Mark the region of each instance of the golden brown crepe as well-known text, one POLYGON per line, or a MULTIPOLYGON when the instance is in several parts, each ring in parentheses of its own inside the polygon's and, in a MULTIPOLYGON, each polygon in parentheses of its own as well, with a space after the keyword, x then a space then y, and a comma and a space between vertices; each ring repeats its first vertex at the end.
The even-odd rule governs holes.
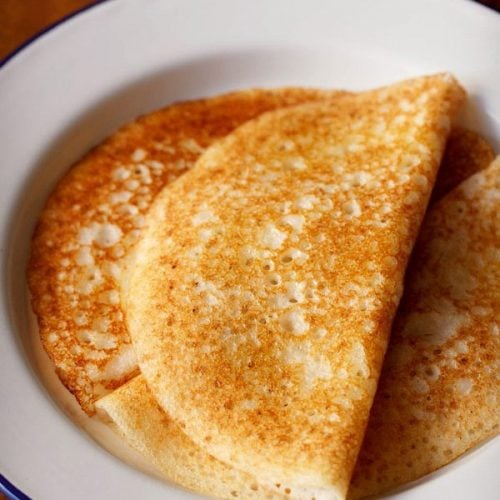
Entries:
POLYGON ((54 363, 60 379, 76 397, 84 410, 93 414, 95 400, 139 373, 121 311, 117 281, 120 276, 122 259, 139 236, 145 213, 159 190, 188 170, 205 148, 244 122, 266 111, 312 100, 331 98, 339 93, 295 88, 270 90, 245 90, 207 99, 176 104, 143 117, 121 129, 77 163, 60 182, 50 197, 41 215, 34 235, 28 275, 33 308, 37 316, 43 345, 54 363))
MULTIPOLYGON (((193 487, 199 491, 216 496, 223 496, 222 492, 229 493, 239 491, 244 495, 248 495, 248 487, 252 493, 257 485, 250 475, 230 470, 219 462, 216 467, 221 467, 232 481, 217 480, 212 484, 210 480, 214 475, 210 467, 203 469, 203 464, 212 463, 210 458, 190 441, 163 413, 162 417, 158 417, 160 411, 151 395, 142 391, 144 384, 137 379, 120 390, 104 398, 102 406, 111 407, 113 418, 123 426, 121 428, 127 438, 148 456, 156 457, 156 462, 168 478, 176 480, 187 487, 193 487), (130 425, 135 421, 146 422, 148 418, 155 422, 157 417, 170 423, 163 429, 158 428, 156 436, 153 425, 146 425, 147 432, 143 432, 142 427, 130 425), (193 486, 196 482, 190 474, 190 467, 198 467, 198 471, 206 471, 207 477, 200 482, 198 476, 198 486, 193 486), (193 447, 195 460, 190 454, 176 453, 177 445, 184 441, 190 444, 184 447, 192 452, 193 447), (162 432, 169 436, 170 447, 158 446, 162 432), (136 403, 128 405, 127 401, 132 397, 136 403), (190 458, 185 463, 181 458, 185 456, 190 458), (169 468, 172 464, 176 465, 173 472, 169 468), (171 458, 173 453, 176 458, 175 463, 171 458), (204 489, 199 489, 201 484, 205 485, 204 489)), ((485 141, 472 132, 458 128, 451 132, 434 191, 433 198, 454 186, 466 176, 484 167, 493 157, 492 149, 485 141)), ((200 106, 198 118, 204 113, 205 118, 214 121, 208 125, 199 119, 194 124, 194 117, 190 116, 189 122, 193 128, 191 133, 203 134, 207 129, 211 130, 219 125, 212 123, 216 120, 225 120, 225 125, 234 127, 244 116, 246 112, 260 112, 259 106, 268 105, 267 101, 276 99, 274 91, 251 96, 248 92, 234 93, 228 96, 232 104, 231 111, 225 110, 221 111, 221 98, 209 99, 203 102, 216 108, 212 113, 200 106), (257 103, 251 100, 257 97, 261 100, 263 94, 265 98, 257 103)), ((141 120, 140 127, 149 127, 140 137, 135 149, 143 149, 150 155, 150 138, 153 132, 170 120, 177 120, 181 123, 187 123, 179 118, 184 113, 174 113, 170 110, 163 110, 141 120)), ((96 196, 92 193, 93 183, 87 183, 82 189, 81 197, 89 200, 89 206, 102 199, 102 193, 111 193, 116 187, 109 184, 115 182, 112 177, 103 176, 97 184, 101 192, 101 196, 96 196)), ((90 164, 100 163, 100 168, 112 168, 112 163, 102 163, 109 151, 102 147, 97 150, 90 164)), ((126 129, 119 132, 121 146, 137 135, 137 123, 127 129, 133 133, 127 136, 126 129)), ((114 147, 114 162, 128 162, 129 155, 126 149, 114 147)), ((171 164, 186 155, 184 144, 180 142, 180 148, 174 149, 177 145, 172 148, 171 164)), ((320 98, 320 92, 291 89, 289 93, 296 94, 292 97, 298 99, 301 92, 309 98, 320 98)), ((55 206, 53 217, 59 218, 68 206, 59 202, 55 206)), ((97 294, 90 294, 89 301, 96 301, 94 310, 98 314, 103 311, 97 294)), ((65 270, 63 265, 59 270, 55 267, 47 276, 54 279, 54 286, 57 286, 57 274, 65 270)), ((93 168, 84 160, 83 165, 77 166, 84 175, 93 168)), ((194 111, 199 103, 183 103, 184 111, 194 111)), ((184 131, 170 123, 170 134, 175 128, 177 136, 182 136, 184 131)), ((261 486, 255 495, 263 497, 264 491, 261 486)), ((75 176, 72 181, 76 184, 82 179, 75 176)), ((160 185, 153 181, 154 189, 160 189, 160 185)), ((137 205, 136 199, 132 199, 129 205, 137 205)), ((119 204, 111 208, 119 210, 123 207, 119 204)), ((47 232, 52 231, 54 226, 48 225, 47 232)), ((226 477, 219 472, 215 475, 219 477, 226 477)), ((70 180, 66 189, 72 189, 70 180)), ((99 388, 93 398, 103 390, 99 388)), ((272 489, 272 485, 266 492, 267 496, 272 489)), ((285 490, 287 486, 281 485, 281 491, 285 490)), ((114 282, 111 290, 117 290, 114 282)), ((279 98, 290 99, 290 95, 279 98)), ((286 104, 294 104, 293 99, 286 104)), ((325 92, 321 98, 329 94, 325 92)))
POLYGON ((268 113, 246 124, 207 150, 193 169, 161 193, 153 205, 127 277, 124 306, 142 372, 158 403, 176 420, 195 443, 218 458, 265 481, 285 482, 292 491, 308 489, 314 497, 343 498, 365 428, 393 316, 400 297, 404 268, 427 202, 448 133, 449 124, 465 94, 449 75, 436 75, 353 96, 342 96, 333 103, 309 104, 268 113))
MULTIPOLYGON (((240 91, 213 98, 174 105, 148 115, 124 127, 74 166, 53 192, 41 217, 33 241, 29 278, 33 307, 37 315, 43 344, 53 361, 61 379, 87 412, 92 413, 95 399, 117 387, 137 373, 137 365, 122 318, 116 281, 120 274, 121 260, 140 233, 143 215, 160 189, 186 171, 206 147, 245 121, 265 111, 306 101, 332 98, 341 92, 289 88, 285 89, 240 91), (120 236, 120 244, 106 250, 107 238, 120 236), (88 245, 80 244, 90 239, 94 240, 88 245)), ((476 165, 480 145, 485 159, 489 163, 493 154, 485 141, 473 133, 457 129, 451 133, 443 163, 464 164, 468 148, 477 151, 466 165, 476 165)), ((461 174, 454 171, 439 179, 434 192, 441 191, 439 180, 446 184, 461 174)))
MULTIPOLYGON (((195 445, 158 405, 142 377, 138 376, 132 381, 96 402, 97 408, 105 412, 129 444, 155 464, 165 478, 207 495, 223 498, 231 498, 236 495, 240 498, 255 496, 262 497, 270 493, 271 485, 264 491, 254 478, 229 467, 214 459, 195 445)), ((478 136, 471 140, 473 132, 458 128, 451 132, 440 169, 444 169, 450 177, 457 178, 461 173, 453 171, 455 162, 460 166, 463 158, 468 157, 477 171, 487 167, 492 150, 486 142, 478 136)), ((362 475, 362 469, 358 466, 354 488, 362 475)), ((281 485, 276 490, 285 493, 287 485, 281 485)), ((387 357, 391 359, 391 344, 389 346, 387 357)), ((403 441, 399 441, 401 447, 407 446, 403 441)), ((371 434, 369 422, 367 433, 371 434)), ((365 490, 364 494, 369 494, 370 490, 365 490)), ((391 474, 389 469, 385 474, 391 474)))
POLYGON ((472 447, 498 433, 500 428, 500 386, 498 382, 500 363, 500 337, 499 322, 500 298, 500 157, 489 168, 471 177, 436 205, 426 217, 407 276, 404 296, 399 310, 365 438, 352 481, 351 496, 355 498, 378 494, 422 476, 446 464, 472 447))

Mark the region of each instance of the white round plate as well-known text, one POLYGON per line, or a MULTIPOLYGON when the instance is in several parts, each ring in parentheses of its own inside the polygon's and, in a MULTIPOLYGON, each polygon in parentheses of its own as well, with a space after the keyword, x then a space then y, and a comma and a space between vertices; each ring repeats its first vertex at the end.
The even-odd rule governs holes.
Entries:
MULTIPOLYGON (((38 213, 56 180, 76 159, 126 121, 169 102, 252 86, 303 85, 353 89, 364 89, 418 75, 446 70, 453 72, 470 92, 470 102, 463 116, 464 123, 485 135, 500 151, 500 15, 466 0, 423 0, 408 2, 397 0, 251 0, 147 0, 108 0, 65 21, 18 52, 0 69, 0 248, 2 263, 0 317, 0 473, 28 495, 37 499, 127 499, 192 498, 191 494, 165 484, 121 462, 90 439, 68 416, 64 401, 55 404, 40 381, 30 337, 25 289, 25 268, 31 234, 38 213)), ((500 447, 498 439, 392 498, 409 499, 489 499, 498 498, 500 447)))

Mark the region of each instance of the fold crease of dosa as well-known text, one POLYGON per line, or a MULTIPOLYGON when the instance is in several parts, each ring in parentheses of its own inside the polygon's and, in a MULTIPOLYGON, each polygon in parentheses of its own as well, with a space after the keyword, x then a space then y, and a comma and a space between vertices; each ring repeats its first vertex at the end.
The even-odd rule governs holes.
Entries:
POLYGON ((142 372, 158 403, 178 421, 192 441, 215 457, 266 482, 286 483, 291 491, 307 489, 316 497, 344 498, 364 432, 392 322, 401 293, 403 273, 426 206, 444 148, 450 122, 463 100, 463 91, 449 75, 435 75, 352 96, 342 96, 333 103, 309 104, 268 113, 246 124, 210 148, 198 159, 197 166, 160 194, 153 205, 136 251, 122 300, 142 372))
POLYGON ((105 421, 109 420, 115 425, 117 430, 136 451, 138 451, 150 461, 166 479, 202 494, 218 498, 282 498, 283 496, 275 485, 271 485, 267 488, 250 475, 233 468, 215 459, 193 443, 178 426, 160 408, 151 394, 143 377, 139 375, 110 394, 96 402, 97 414, 105 421))

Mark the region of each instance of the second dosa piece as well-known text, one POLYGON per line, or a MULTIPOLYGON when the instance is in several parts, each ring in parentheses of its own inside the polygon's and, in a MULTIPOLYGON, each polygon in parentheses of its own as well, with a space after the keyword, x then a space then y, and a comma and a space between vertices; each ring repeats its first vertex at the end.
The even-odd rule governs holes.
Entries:
POLYGON ((143 375, 161 407, 174 418, 194 442, 222 461, 252 474, 261 482, 285 482, 294 493, 306 489, 315 497, 344 498, 365 428, 393 318, 401 294, 403 274, 431 191, 452 119, 463 100, 464 92, 449 75, 436 75, 353 96, 340 97, 335 103, 310 104, 269 113, 244 125, 205 152, 192 170, 160 194, 148 215, 143 236, 130 260, 123 296, 128 325, 143 375))
POLYGON ((500 431, 500 387, 498 381, 500 358, 500 333, 498 321, 500 304, 500 157, 489 168, 472 176, 446 197, 431 210, 422 229, 408 273, 404 296, 397 317, 364 442, 353 479, 352 496, 357 498, 381 493, 435 470, 500 431))

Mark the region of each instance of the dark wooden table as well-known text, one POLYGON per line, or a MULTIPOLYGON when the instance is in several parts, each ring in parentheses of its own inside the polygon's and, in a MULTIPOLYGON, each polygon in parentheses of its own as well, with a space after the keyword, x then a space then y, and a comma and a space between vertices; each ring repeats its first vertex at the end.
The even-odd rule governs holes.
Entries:
MULTIPOLYGON (((96 0, 0 0, 0 60, 32 36, 48 26, 74 11, 95 3, 96 0)), ((479 2, 500 12, 500 0, 482 0, 479 2)))
POLYGON ((0 0, 0 59, 2 59, 35 34, 67 15, 90 4, 95 3, 95 1, 83 0, 0 0))

